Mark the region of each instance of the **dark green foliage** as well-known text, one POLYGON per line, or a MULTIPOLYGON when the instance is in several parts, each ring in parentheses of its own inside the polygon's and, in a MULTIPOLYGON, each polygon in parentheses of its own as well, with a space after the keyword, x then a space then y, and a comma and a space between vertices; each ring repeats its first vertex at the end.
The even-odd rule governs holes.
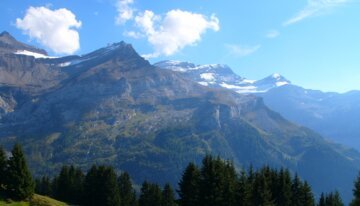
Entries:
POLYGON ((81 194, 83 194, 83 186, 84 176, 81 170, 76 168, 73 166, 67 167, 69 166, 64 166, 61 170, 59 175, 56 179, 56 188, 54 192, 55 197, 60 200, 67 202, 79 204, 82 200, 81 194))
POLYGON ((353 195, 353 199, 351 203, 349 204, 352 206, 360 206, 360 172, 359 174, 355 182, 354 181, 353 195))
POLYGON ((302 206, 303 200, 301 194, 302 183, 300 179, 297 174, 296 174, 294 178, 293 179, 291 187, 292 198, 291 199, 291 205, 294 206, 302 206))
POLYGON ((321 193, 321 195, 318 203, 317 206, 326 206, 325 197, 324 193, 321 193))
POLYGON ((276 182, 275 187, 273 191, 275 191, 275 201, 276 205, 281 206, 291 206, 291 200, 292 196, 291 191, 291 179, 290 172, 287 170, 281 169, 278 175, 276 182))
POLYGON ((239 206, 300 206, 315 206, 314 198, 310 187, 308 183, 301 180, 297 175, 292 179, 289 171, 284 169, 276 170, 267 166, 255 172, 251 166, 247 173, 243 170, 238 177, 236 173, 234 167, 231 162, 222 160, 219 158, 214 158, 210 156, 206 156, 203 160, 200 172, 194 164, 190 163, 186 169, 179 184, 179 201, 180 205, 190 205, 217 206, 221 205, 228 206, 234 205, 239 206))
POLYGON ((38 194, 47 196, 51 196, 53 194, 52 185, 51 181, 49 177, 44 176, 40 179, 36 179, 36 185, 35 192, 38 194))
POLYGON ((322 193, 320 198, 319 201, 318 206, 344 206, 344 205, 338 191, 335 191, 325 195, 322 193))
POLYGON ((242 171, 240 175, 239 179, 237 183, 236 192, 236 205, 241 206, 246 206, 249 201, 249 200, 251 189, 248 188, 249 185, 247 183, 247 176, 245 171, 242 171))
POLYGON ((85 178, 84 187, 84 204, 88 206, 96 206, 100 205, 105 206, 120 206, 120 195, 119 188, 117 182, 117 177, 113 168, 111 167, 102 166, 96 167, 98 166, 93 166, 87 174, 85 178))
POLYGON ((136 195, 134 190, 132 186, 131 180, 129 175, 126 171, 119 176, 117 181, 118 183, 121 201, 121 206, 134 206, 137 204, 136 199, 136 195))
POLYGON ((266 177, 264 173, 257 173, 255 177, 255 180, 253 185, 252 198, 250 201, 252 205, 265 206, 273 206, 274 204, 272 199, 271 186, 270 186, 268 177, 266 177))
POLYGON ((142 185, 139 200, 139 205, 142 206, 157 206, 161 205, 162 201, 162 192, 159 186, 160 185, 149 183, 146 180, 142 185))
POLYGON ((13 199, 19 200, 23 200, 32 197, 35 188, 35 184, 33 180, 30 172, 28 168, 26 160, 21 147, 19 144, 15 144, 12 150, 12 155, 9 159, 7 163, 8 164, 6 174, 6 190, 9 196, 13 199))
POLYGON ((171 186, 169 185, 171 184, 166 184, 164 187, 164 188, 162 192, 162 202, 161 206, 176 206, 175 199, 175 195, 173 190, 171 186))
POLYGON ((307 182, 305 180, 304 184, 302 184, 301 190, 300 199, 302 199, 302 205, 305 206, 315 206, 315 202, 314 197, 312 193, 311 188, 307 182))
POLYGON ((179 204, 182 206, 197 206, 201 203, 199 203, 200 184, 200 180, 201 174, 200 176, 200 171, 196 166, 195 164, 191 163, 189 163, 189 164, 185 170, 179 183, 179 189, 178 193, 180 197, 179 204))
POLYGON ((236 201, 236 187, 237 183, 236 178, 236 173, 233 165, 229 162, 224 161, 219 158, 214 158, 208 155, 203 160, 201 171, 200 188, 200 201, 201 205, 220 205, 228 206, 235 205, 236 201))
POLYGON ((3 192, 5 188, 4 189, 5 185, 5 180, 7 179, 6 174, 7 160, 5 152, 2 147, 1 145, 0 147, 0 193, 2 193, 3 192))

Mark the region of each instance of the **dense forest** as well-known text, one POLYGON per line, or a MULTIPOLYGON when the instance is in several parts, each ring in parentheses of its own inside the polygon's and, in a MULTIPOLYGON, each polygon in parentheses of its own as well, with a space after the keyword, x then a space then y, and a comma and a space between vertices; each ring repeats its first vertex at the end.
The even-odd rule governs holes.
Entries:
MULTIPOLYGON (((251 166, 248 170, 237 172, 232 162, 208 155, 204 157, 200 168, 192 162, 188 164, 178 184, 178 189, 175 191, 170 184, 166 184, 162 187, 155 183, 144 181, 138 193, 132 183, 130 175, 125 172, 118 175, 112 166, 94 165, 85 174, 81 169, 74 166, 63 166, 59 174, 54 177, 44 177, 34 180, 28 168, 24 154, 20 145, 15 144, 9 158, 0 146, 0 199, 26 200, 31 198, 34 193, 49 196, 65 202, 78 205, 97 206, 101 205, 106 206, 210 206, 319 206, 340 206, 344 205, 337 191, 321 195, 318 201, 315 200, 311 187, 307 182, 300 179, 297 174, 293 175, 286 169, 274 169, 267 166, 255 171, 251 166)), ((350 206, 360 206, 360 175, 355 182, 353 191, 354 197, 350 206)))

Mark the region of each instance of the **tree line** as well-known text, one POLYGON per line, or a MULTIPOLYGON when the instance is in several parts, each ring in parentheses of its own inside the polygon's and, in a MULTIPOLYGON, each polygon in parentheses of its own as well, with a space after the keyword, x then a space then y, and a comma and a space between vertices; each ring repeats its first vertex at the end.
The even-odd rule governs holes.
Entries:
MULTIPOLYGON (((176 192, 169 183, 161 187, 157 184, 146 181, 143 182, 138 193, 134 188, 129 173, 123 172, 118 176, 113 167, 101 165, 101 166, 94 165, 85 174, 81 169, 74 166, 63 166, 59 174, 52 178, 45 176, 34 181, 29 170, 20 145, 16 144, 12 149, 10 159, 0 146, 0 197, 10 198, 16 200, 22 200, 30 198, 35 192, 39 194, 49 196, 59 200, 73 204, 91 206, 95 205, 116 206, 245 206, 344 206, 340 194, 336 191, 321 195, 318 201, 315 200, 311 187, 307 182, 300 179, 298 175, 293 175, 286 169, 274 169, 266 166, 256 171, 251 167, 238 173, 232 162, 208 155, 204 157, 200 167, 190 162, 182 174, 176 192)), ((360 206, 360 175, 355 182, 353 191, 354 197, 351 206, 360 206)))

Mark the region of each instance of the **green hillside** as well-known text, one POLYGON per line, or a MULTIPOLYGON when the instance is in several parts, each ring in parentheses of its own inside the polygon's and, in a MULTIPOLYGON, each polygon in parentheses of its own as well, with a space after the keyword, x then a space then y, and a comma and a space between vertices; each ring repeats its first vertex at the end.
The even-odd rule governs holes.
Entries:
POLYGON ((3 206, 66 206, 69 204, 64 203, 48 197, 35 194, 31 200, 29 201, 25 201, 17 202, 0 200, 0 205, 3 206))

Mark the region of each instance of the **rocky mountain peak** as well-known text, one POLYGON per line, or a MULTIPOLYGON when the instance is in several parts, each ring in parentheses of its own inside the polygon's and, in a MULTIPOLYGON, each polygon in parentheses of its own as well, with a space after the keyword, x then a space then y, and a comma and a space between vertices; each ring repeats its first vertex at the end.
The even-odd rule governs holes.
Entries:
POLYGON ((13 53, 17 52, 28 53, 35 53, 47 56, 47 52, 45 50, 41 49, 39 49, 30 45, 25 44, 18 41, 8 32, 7 31, 3 31, 0 35, 0 52, 3 53, 13 53))
POLYGON ((291 81, 288 80, 284 77, 278 73, 274 73, 263 79, 257 81, 257 84, 266 85, 273 85, 274 87, 278 86, 282 86, 287 84, 291 84, 291 81))
POLYGON ((4 30, 1 34, 0 32, 0 41, 2 41, 6 39, 11 40, 15 40, 15 39, 9 32, 5 31, 4 30))

